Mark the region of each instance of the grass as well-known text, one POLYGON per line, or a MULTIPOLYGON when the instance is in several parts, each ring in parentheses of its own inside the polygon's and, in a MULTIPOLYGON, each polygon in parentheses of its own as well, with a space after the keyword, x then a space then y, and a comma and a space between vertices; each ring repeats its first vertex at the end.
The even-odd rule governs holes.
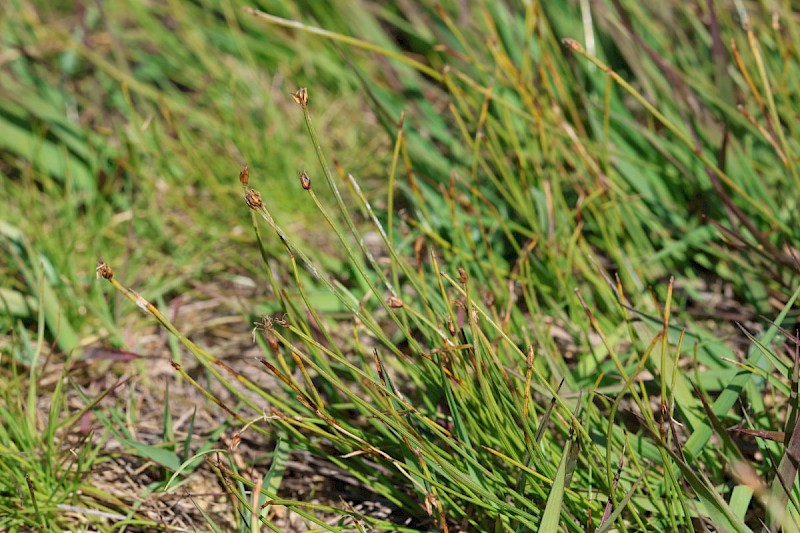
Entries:
POLYGON ((41 404, 39 393, 43 388, 41 383, 47 364, 41 361, 44 337, 44 305, 40 309, 38 342, 33 343, 28 335, 22 334, 26 341, 18 344, 20 351, 4 356, 4 363, 10 363, 4 377, 5 382, 1 414, 4 422, 1 432, 3 481, 0 490, 5 496, 2 501, 2 524, 5 530, 24 527, 28 529, 47 528, 58 529, 67 526, 72 521, 59 516, 59 510, 75 504, 96 508, 100 502, 83 503, 93 498, 89 493, 76 499, 70 496, 82 488, 81 480, 96 458, 102 443, 92 443, 88 436, 78 437, 74 427, 82 413, 71 413, 65 404, 63 385, 66 381, 66 375, 56 375, 54 389, 49 392, 49 406, 41 404), (57 436, 61 432, 72 433, 74 447, 72 453, 61 443, 57 436), (27 371, 18 366, 17 361, 27 361, 29 368, 27 376, 21 374, 27 371))
POLYGON ((8 206, 1 229, 8 258, 4 279, 4 413, 18 430, 3 436, 11 484, 0 493, 8 527, 255 530, 690 531, 798 530, 797 387, 798 210, 797 135, 793 128, 799 31, 788 7, 716 3, 659 10, 616 0, 606 3, 532 3, 514 10, 498 2, 378 5, 356 2, 335 10, 323 3, 177 3, 128 9, 114 1, 65 19, 56 8, 16 2, 3 20, 8 49, 0 89, 9 96, 0 112, 7 130, 2 182, 8 206), (85 492, 96 470, 134 464, 140 493, 110 500, 85 492), (194 505, 170 525, 148 513, 149 498, 168 498, 180 489, 194 505), (90 412, 97 435, 74 448, 80 468, 61 460, 79 418, 90 412), (301 459, 327 475, 328 488, 297 487, 301 459), (54 388, 39 384, 52 367, 39 361, 68 356, 54 388), (53 398, 43 432, 36 432, 37 395, 53 398), (88 352, 91 386, 73 377, 88 352), (180 417, 176 394, 198 408, 180 417), (188 303, 204 299, 217 306, 207 314, 188 303), (58 504, 102 512, 66 515, 58 504), (116 378, 133 380, 123 395, 115 393, 116 378), (370 512, 356 502, 380 503, 387 513, 370 512), (136 306, 172 337, 157 334, 136 306), (204 478, 214 497, 201 497, 204 478), (35 451, 46 460, 25 463, 35 451), (115 289, 92 281, 96 273, 115 289))

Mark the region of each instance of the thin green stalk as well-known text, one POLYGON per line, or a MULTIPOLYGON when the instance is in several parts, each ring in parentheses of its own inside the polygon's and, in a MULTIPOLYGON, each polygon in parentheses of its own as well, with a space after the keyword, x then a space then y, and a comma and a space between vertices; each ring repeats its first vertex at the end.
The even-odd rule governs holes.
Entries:
POLYGON ((775 217, 774 213, 767 211, 762 203, 757 202, 736 183, 715 163, 701 149, 695 149, 695 145, 689 135, 681 130, 652 104, 638 91, 609 67, 597 58, 587 53, 580 44, 572 39, 564 39, 564 43, 568 48, 597 66, 610 77, 649 112, 660 123, 676 136, 709 170, 715 174, 740 197, 782 231, 791 232, 788 226, 775 217))
POLYGON ((385 56, 403 63, 437 81, 441 81, 441 74, 428 66, 397 52, 383 48, 373 43, 349 36, 329 31, 316 27, 307 25, 297 21, 284 19, 250 7, 243 7, 245 12, 271 24, 287 28, 299 30, 331 40, 339 42, 385 56))

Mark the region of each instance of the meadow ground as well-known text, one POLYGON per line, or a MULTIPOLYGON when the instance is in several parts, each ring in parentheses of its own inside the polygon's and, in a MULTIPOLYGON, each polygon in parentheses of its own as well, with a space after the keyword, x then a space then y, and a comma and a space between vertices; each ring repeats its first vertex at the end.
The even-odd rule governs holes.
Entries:
POLYGON ((800 135, 797 131, 800 23, 790 4, 730 1, 645 3, 623 0, 544 2, 198 0, 189 2, 56 2, 8 0, 0 16, 0 359, 0 531, 753 531, 800 531, 798 396, 800 261, 800 135))

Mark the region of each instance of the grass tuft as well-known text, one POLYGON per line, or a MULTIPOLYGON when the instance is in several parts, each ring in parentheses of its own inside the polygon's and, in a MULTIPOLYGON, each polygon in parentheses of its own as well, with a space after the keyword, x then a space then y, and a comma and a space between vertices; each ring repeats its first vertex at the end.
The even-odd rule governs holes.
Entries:
MULTIPOLYGON (((207 1, 127 8, 118 2, 89 7, 65 23, 58 8, 18 2, 1 22, 13 51, 0 91, 16 95, 0 111, 9 132, 0 168, 10 207, 0 231, 10 262, 0 273, 10 282, 0 295, 11 355, 0 367, 12 377, 2 406, 12 423, 0 445, 15 449, 0 504, 17 528, 68 527, 56 509, 93 508, 105 515, 85 513, 96 527, 154 526, 140 499, 125 507, 85 488, 85 471, 100 464, 105 437, 81 441, 79 467, 66 467, 58 447, 72 435, 78 415, 65 402, 66 366, 52 390, 48 415, 39 421, 37 394, 51 351, 79 361, 97 340, 125 350, 154 352, 172 382, 155 414, 157 438, 143 437, 132 409, 109 408, 84 396, 80 415, 91 411, 126 456, 144 463, 150 483, 141 493, 167 495, 209 474, 228 512, 213 513, 195 500, 197 517, 213 530, 570 531, 751 531, 766 523, 771 530, 798 531, 800 492, 796 466, 798 395, 797 300, 800 295, 798 136, 794 125, 797 24, 789 6, 643 5, 631 1, 502 3, 410 2, 332 6, 317 2, 244 4, 207 1), (214 292, 220 321, 186 315, 185 304, 214 292), (97 249, 104 253, 95 270, 114 290, 112 299, 91 282, 90 259, 97 249), (196 399, 190 419, 175 411, 176 394, 196 399), (327 488, 296 487, 312 473, 325 473, 327 488), (244 329, 219 331, 219 323, 253 324, 252 343, 244 329), (24 454, 39 449, 46 460, 27 464, 24 454), (242 229, 248 208, 253 237, 242 229), (172 337, 168 341, 149 327, 154 323, 172 337), (137 306, 148 320, 130 317, 137 306)), ((154 370, 141 365, 144 386, 154 370)))

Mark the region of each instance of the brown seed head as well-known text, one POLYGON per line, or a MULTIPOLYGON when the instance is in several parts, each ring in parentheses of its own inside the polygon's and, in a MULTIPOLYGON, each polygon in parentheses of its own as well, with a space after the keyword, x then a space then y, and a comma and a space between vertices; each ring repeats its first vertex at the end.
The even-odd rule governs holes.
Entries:
POLYGON ((486 290, 483 295, 484 299, 484 303, 485 303, 487 307, 493 307, 495 303, 495 297, 493 293, 489 290, 486 290))
POLYGON ((245 164, 240 173, 239 178, 240 182, 244 185, 248 185, 249 181, 249 169, 248 164, 245 163, 245 164))
POLYGON ((458 267, 459 281, 462 285, 466 284, 468 280, 468 276, 466 270, 462 267, 458 267))
POLYGON ((306 88, 299 88, 297 91, 291 94, 292 97, 296 103, 302 105, 300 106, 306 107, 308 103, 308 93, 306 88))
POLYGON ((390 296, 387 300, 387 304, 392 308, 401 308, 405 305, 404 304, 402 300, 394 296, 390 296))
POLYGON ((273 321, 272 317, 265 315, 258 321, 254 322, 255 329, 257 329, 265 332, 270 331, 273 327, 273 321))
POLYGON ((113 272, 109 265, 105 263, 102 257, 99 257, 97 263, 96 272, 98 279, 101 277, 107 280, 113 279, 113 272))
POLYGON ((263 206, 263 202, 260 194, 255 189, 249 189, 245 195, 245 199, 248 206, 252 209, 257 209, 263 206))
POLYGON ((277 324, 283 327, 289 327, 289 319, 288 315, 284 313, 284 314, 273 316, 273 321, 277 324))
POLYGON ((583 46, 577 41, 573 39, 569 38, 565 38, 561 41, 565 46, 571 49, 576 52, 583 52, 583 46))
POLYGON ((307 173, 303 171, 299 173, 301 184, 304 190, 309 190, 311 187, 311 180, 307 173))

